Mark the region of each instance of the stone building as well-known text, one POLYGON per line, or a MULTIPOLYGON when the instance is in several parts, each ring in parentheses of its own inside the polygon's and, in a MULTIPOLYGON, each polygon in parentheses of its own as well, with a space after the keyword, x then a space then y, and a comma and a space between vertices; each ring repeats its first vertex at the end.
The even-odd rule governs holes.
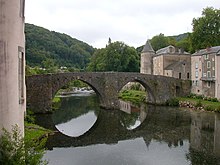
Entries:
POLYGON ((160 75, 182 79, 190 79, 191 75, 191 56, 189 53, 185 52, 181 49, 175 48, 175 47, 170 45, 170 46, 163 48, 155 52, 152 47, 149 41, 147 41, 141 53, 141 68, 140 72, 146 74, 160 75))
POLYGON ((198 51, 192 55, 192 64, 191 68, 192 76, 192 93, 211 97, 215 97, 219 99, 220 99, 220 46, 216 46, 211 48, 203 49, 198 51))
POLYGON ((145 45, 141 53, 141 60, 140 73, 147 74, 152 74, 153 72, 153 67, 152 60, 153 62, 153 57, 155 54, 155 52, 152 47, 149 40, 148 40, 145 45))
POLYGON ((3 127, 10 131, 13 125, 18 125, 23 133, 24 123, 24 115, 26 107, 25 78, 25 46, 24 23, 24 12, 25 0, 0 0, 0 131, 3 127))
POLYGON ((154 57, 153 58, 153 74, 156 75, 160 75, 177 78, 182 79, 190 79, 191 73, 191 55, 183 50, 170 45, 157 51, 154 57))

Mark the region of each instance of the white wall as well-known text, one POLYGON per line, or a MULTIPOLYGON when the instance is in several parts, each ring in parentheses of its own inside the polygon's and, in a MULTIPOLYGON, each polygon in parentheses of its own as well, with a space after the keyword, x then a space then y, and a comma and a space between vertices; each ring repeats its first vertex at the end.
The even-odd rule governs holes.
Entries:
POLYGON ((215 91, 215 97, 219 99, 220 101, 220 55, 217 55, 215 58, 215 66, 216 64, 215 71, 215 77, 216 79, 215 84, 216 90, 215 88, 216 93, 215 91))
MULTIPOLYGON (((18 47, 25 47, 24 26, 24 18, 22 14, 22 7, 23 3, 19 0, 0 0, 0 13, 1 11, 0 18, 0 59, 1 57, 0 64, 0 129, 3 127, 9 130, 11 129, 11 126, 17 124, 20 128, 23 133, 24 125, 24 113, 26 106, 26 100, 24 99, 23 102, 19 103, 19 83, 18 78, 19 80, 18 74, 19 66, 18 47)), ((24 78, 23 76, 22 88, 23 86, 24 93, 23 98, 27 98, 26 97, 24 81, 24 78)), ((25 73, 24 66, 23 68, 22 68, 25 73)), ((23 62, 23 67, 25 64, 23 62)))

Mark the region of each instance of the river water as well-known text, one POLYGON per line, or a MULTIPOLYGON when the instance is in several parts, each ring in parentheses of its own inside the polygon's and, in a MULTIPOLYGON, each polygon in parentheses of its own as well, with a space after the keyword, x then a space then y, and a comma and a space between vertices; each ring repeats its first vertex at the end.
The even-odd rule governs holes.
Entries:
POLYGON ((138 108, 125 102, 121 102, 121 111, 115 111, 100 109, 96 95, 78 94, 71 97, 63 97, 59 109, 51 115, 39 115, 37 118, 37 123, 47 128, 55 130, 55 134, 49 137, 46 145, 47 150, 43 158, 49 161, 49 165, 191 165, 220 165, 220 115, 215 113, 201 112, 191 111, 183 108, 163 107, 158 106, 142 105, 138 108))

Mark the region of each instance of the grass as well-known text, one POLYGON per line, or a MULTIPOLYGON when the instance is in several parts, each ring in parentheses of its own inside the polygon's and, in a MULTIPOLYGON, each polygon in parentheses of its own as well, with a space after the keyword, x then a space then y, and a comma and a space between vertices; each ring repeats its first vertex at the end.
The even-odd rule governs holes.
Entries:
POLYGON ((204 109, 204 110, 211 111, 220 112, 220 102, 214 102, 201 99, 195 98, 185 98, 185 97, 178 98, 179 100, 180 101, 187 101, 196 106, 196 105, 200 105, 205 108, 204 109))
POLYGON ((51 131, 46 129, 35 124, 30 123, 26 122, 25 123, 25 138, 30 139, 36 140, 46 137, 49 133, 53 132, 51 131))
POLYGON ((146 97, 146 93, 145 91, 133 90, 126 90, 122 91, 119 95, 119 99, 120 98, 124 100, 129 101, 136 104, 141 104, 139 103, 145 102, 146 97))

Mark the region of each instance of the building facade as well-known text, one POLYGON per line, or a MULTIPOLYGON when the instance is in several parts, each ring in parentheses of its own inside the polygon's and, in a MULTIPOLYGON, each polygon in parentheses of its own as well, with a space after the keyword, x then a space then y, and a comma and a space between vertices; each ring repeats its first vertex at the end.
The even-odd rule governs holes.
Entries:
POLYGON ((160 75, 182 79, 190 79, 191 77, 191 56, 189 53, 185 52, 181 49, 176 48, 173 46, 169 46, 161 49, 156 52, 153 49, 149 41, 147 41, 141 53, 141 68, 140 72, 146 74, 160 75))
POLYGON ((0 59, 0 120, 0 131, 3 127, 10 131, 12 126, 17 125, 20 127, 22 133, 23 133, 24 123, 24 115, 26 107, 25 76, 25 50, 24 19, 24 12, 25 0, 0 0, 0 59))
POLYGON ((219 99, 220 99, 220 46, 216 46, 211 48, 203 49, 198 51, 192 55, 192 64, 191 68, 192 72, 192 93, 211 97, 215 97, 219 99))
POLYGON ((191 68, 190 70, 191 64, 191 55, 183 50, 170 45, 170 46, 158 50, 153 58, 153 74, 155 75, 159 75, 177 78, 182 79, 186 79, 184 80, 190 79, 191 75, 191 68))

